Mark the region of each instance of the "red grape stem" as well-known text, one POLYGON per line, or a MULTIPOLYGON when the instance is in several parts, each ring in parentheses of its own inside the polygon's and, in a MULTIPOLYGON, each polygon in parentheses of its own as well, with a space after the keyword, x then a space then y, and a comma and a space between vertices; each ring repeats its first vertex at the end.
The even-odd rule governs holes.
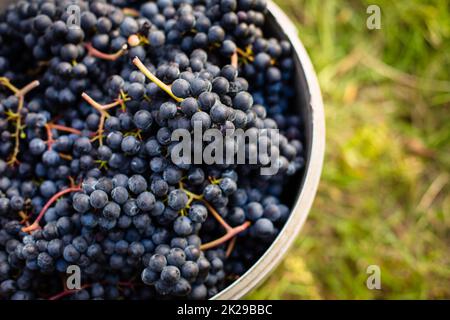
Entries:
POLYGON ((78 192, 82 190, 81 186, 74 186, 76 187, 72 187, 62 190, 51 197, 45 205, 41 210, 39 214, 33 223, 29 226, 22 228, 23 233, 24 232, 30 232, 35 230, 39 228, 39 223, 40 221, 43 217, 50 206, 54 203, 61 197, 69 193, 76 192, 78 192))
POLYGON ((219 238, 210 242, 204 244, 200 246, 200 249, 204 251, 218 246, 222 244, 231 239, 240 233, 244 231, 249 227, 251 223, 247 221, 243 223, 243 224, 233 228, 226 233, 226 234, 219 238))
POLYGON ((70 295, 74 294, 76 292, 90 287, 92 285, 90 284, 85 284, 87 285, 83 285, 80 289, 75 289, 69 290, 71 289, 66 289, 57 294, 54 295, 48 298, 48 300, 58 300, 70 295))
POLYGON ((227 232, 227 233, 229 232, 233 229, 220 215, 210 203, 205 200, 203 200, 204 205, 206 206, 208 210, 213 216, 224 228, 227 232))
MULTIPOLYGON (((247 229, 251 224, 249 221, 245 222, 241 225, 233 228, 225 221, 217 211, 209 202, 204 199, 203 195, 199 195, 187 190, 182 182, 180 182, 179 185, 180 190, 182 190, 188 195, 189 199, 188 204, 190 204, 194 199, 200 201, 204 204, 215 219, 226 231, 225 235, 215 240, 205 244, 201 245, 201 250, 207 250, 220 245, 231 239, 227 249, 227 257, 230 255, 236 243, 236 236, 240 233, 247 229)), ((211 183, 217 183, 221 179, 213 179, 212 177, 208 177, 211 183)))
POLYGON ((54 141, 52 130, 54 129, 60 131, 81 135, 81 131, 78 130, 70 127, 65 126, 52 123, 48 123, 44 125, 47 133, 47 141, 48 149, 51 150, 51 148, 55 140, 54 141))
POLYGON ((69 127, 61 125, 50 123, 48 124, 51 129, 54 129, 60 131, 71 133, 78 135, 81 135, 81 131, 74 128, 69 127))
POLYGON ((114 61, 121 57, 125 53, 128 48, 128 45, 126 44, 123 45, 122 48, 115 53, 111 54, 104 53, 94 48, 91 43, 85 43, 85 47, 88 51, 88 55, 101 59, 110 61, 114 61))
POLYGON ((94 137, 94 140, 99 140, 99 144, 103 146, 103 140, 104 128, 105 120, 109 117, 109 113, 106 111, 117 106, 122 106, 124 102, 129 100, 129 98, 119 98, 114 102, 109 104, 103 105, 97 102, 86 93, 82 93, 82 98, 100 113, 100 118, 96 137, 94 137))
POLYGON ((49 124, 45 124, 45 127, 47 135, 47 140, 48 150, 51 150, 52 148, 52 146, 55 141, 53 138, 53 135, 52 130, 49 124))
POLYGON ((237 69, 238 67, 238 55, 237 50, 231 57, 231 65, 237 69))
POLYGON ((236 244, 236 242, 237 238, 235 236, 229 243, 227 248, 225 256, 228 258, 231 254, 236 244))

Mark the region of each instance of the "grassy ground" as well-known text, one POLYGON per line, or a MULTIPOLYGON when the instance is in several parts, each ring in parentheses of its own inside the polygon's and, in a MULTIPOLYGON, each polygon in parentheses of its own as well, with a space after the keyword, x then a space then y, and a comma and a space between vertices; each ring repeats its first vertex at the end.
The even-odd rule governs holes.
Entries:
POLYGON ((303 231, 286 259, 267 281, 250 295, 249 299, 371 299, 450 298, 450 78, 450 0, 423 1, 419 0, 376 1, 352 0, 277 0, 278 4, 287 12, 298 27, 300 36, 312 59, 318 74, 325 102, 327 122, 327 151, 322 180, 313 209, 303 231), (369 31, 366 26, 368 4, 378 4, 382 11, 382 29, 369 31), (382 290, 367 290, 365 283, 367 278, 366 267, 373 264, 381 267, 382 290))

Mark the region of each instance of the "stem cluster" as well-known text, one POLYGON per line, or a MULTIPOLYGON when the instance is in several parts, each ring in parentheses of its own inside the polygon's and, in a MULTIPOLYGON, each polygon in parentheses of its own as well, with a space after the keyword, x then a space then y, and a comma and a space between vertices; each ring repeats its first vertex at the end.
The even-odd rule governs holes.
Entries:
POLYGON ((125 100, 121 98, 118 99, 114 102, 109 104, 103 105, 97 102, 86 93, 83 93, 82 96, 83 99, 96 110, 100 113, 100 117, 99 124, 96 136, 95 135, 94 140, 99 140, 99 144, 103 146, 104 127, 105 121, 109 116, 108 110, 113 108, 117 106, 122 106, 123 104, 126 100, 125 100))
POLYGON ((150 80, 153 82, 160 88, 172 97, 174 100, 178 102, 183 102, 181 101, 185 100, 174 95, 170 87, 155 76, 142 62, 138 57, 133 58, 133 62, 138 69, 150 80))
POLYGON ((52 123, 47 123, 45 126, 46 131, 47 135, 47 141, 48 149, 50 150, 52 146, 55 141, 53 137, 53 133, 52 130, 62 131, 63 132, 72 133, 77 135, 81 135, 81 131, 77 130, 77 129, 65 126, 52 123))
POLYGON ((39 81, 35 80, 30 83, 21 89, 19 89, 13 85, 11 83, 8 78, 0 77, 0 84, 6 87, 11 90, 18 99, 18 106, 16 112, 11 111, 9 114, 10 119, 14 121, 14 125, 15 129, 13 134, 11 135, 14 139, 14 148, 9 160, 8 161, 8 165, 12 166, 18 163, 18 157, 20 150, 20 139, 23 134, 24 125, 22 123, 22 118, 21 114, 24 106, 25 97, 30 91, 39 86, 39 81))
POLYGON ((67 194, 75 192, 78 192, 82 190, 81 186, 72 186, 72 187, 62 190, 51 197, 41 210, 39 214, 35 220, 32 224, 26 227, 22 228, 23 233, 24 232, 31 232, 39 228, 39 223, 40 221, 44 216, 49 207, 53 204, 61 197, 67 194))
POLYGON ((220 215, 217 211, 209 202, 204 199, 202 195, 198 195, 189 191, 185 189, 183 184, 184 183, 180 182, 179 187, 189 196, 188 205, 194 200, 201 201, 219 224, 225 229, 226 233, 221 237, 217 239, 207 243, 201 245, 200 250, 207 250, 218 246, 230 240, 227 250, 226 255, 229 256, 234 248, 236 241, 236 236, 240 233, 244 231, 249 227, 251 223, 248 220, 241 225, 235 227, 231 227, 220 215))

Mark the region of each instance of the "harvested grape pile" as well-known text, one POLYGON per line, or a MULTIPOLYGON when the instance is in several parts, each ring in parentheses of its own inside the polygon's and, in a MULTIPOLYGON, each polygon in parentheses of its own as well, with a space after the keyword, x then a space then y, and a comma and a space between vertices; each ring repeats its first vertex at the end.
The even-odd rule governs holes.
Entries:
MULTIPOLYGON (((279 201, 285 183, 304 166, 301 121, 288 107, 293 97, 294 66, 290 43, 264 36, 266 0, 159 0, 155 2, 116 0, 109 1, 29 0, 13 2, 0 16, 0 299, 151 299, 172 298, 205 299, 212 297, 246 271, 270 245, 289 216, 289 208, 279 201), (203 164, 173 163, 169 153, 176 144, 171 135, 174 130, 182 128, 191 132, 195 121, 205 129, 215 128, 221 131, 280 129, 271 151, 280 153, 275 162, 279 173, 269 176, 260 175, 262 160, 256 164, 203 164), (67 289, 68 266, 78 266, 81 271, 81 289, 67 289)), ((247 142, 247 153, 254 151, 254 143, 247 142)))

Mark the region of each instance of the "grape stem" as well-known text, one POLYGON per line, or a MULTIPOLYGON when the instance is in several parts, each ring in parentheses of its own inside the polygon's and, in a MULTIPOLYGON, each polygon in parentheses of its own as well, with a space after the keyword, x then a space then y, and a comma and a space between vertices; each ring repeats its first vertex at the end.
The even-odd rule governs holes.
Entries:
POLYGON ((237 69, 238 67, 238 55, 237 50, 231 57, 231 65, 237 69))
POLYGON ((139 11, 136 10, 132 8, 130 8, 126 7, 122 9, 123 14, 127 16, 135 17, 139 17, 140 14, 139 11))
POLYGON ((224 228, 227 232, 227 233, 231 231, 233 229, 220 215, 212 206, 210 203, 204 200, 203 201, 204 205, 206 206, 208 210, 213 216, 224 228))
POLYGON ((39 228, 39 223, 40 221, 43 217, 50 206, 54 203, 61 197, 69 193, 76 192, 78 192, 82 190, 80 186, 74 186, 76 187, 72 187, 62 190, 51 197, 45 205, 41 210, 39 214, 33 223, 29 226, 22 228, 23 233, 24 232, 31 232, 39 228))
POLYGON ((54 129, 60 131, 71 133, 78 135, 81 135, 81 131, 73 128, 61 125, 50 123, 48 124, 51 129, 54 129))
POLYGON ((14 148, 9 160, 8 165, 12 166, 18 162, 17 158, 19 154, 20 150, 20 140, 22 131, 24 128, 22 121, 21 113, 24 105, 25 97, 30 91, 39 86, 39 81, 37 80, 31 82, 25 86, 21 90, 11 84, 10 80, 4 77, 0 77, 0 84, 6 87, 12 91, 18 99, 18 104, 17 111, 10 116, 15 119, 15 132, 10 136, 14 137, 14 148))
POLYGON ((61 125, 50 123, 45 124, 45 126, 47 134, 47 140, 48 150, 51 150, 52 144, 55 142, 52 131, 54 129, 60 131, 81 135, 81 131, 78 130, 73 128, 61 125))
POLYGON ((24 97, 20 95, 19 99, 17 111, 17 115, 15 125, 15 130, 13 134, 11 135, 15 138, 14 139, 15 144, 13 152, 9 159, 8 163, 10 166, 14 166, 14 164, 18 163, 18 159, 17 158, 19 154, 20 150, 20 133, 23 128, 22 127, 22 118, 20 114, 22 110, 24 103, 24 97))
POLYGON ((48 298, 48 300, 58 300, 70 295, 74 294, 76 292, 90 287, 91 285, 89 284, 85 284, 87 285, 83 285, 80 289, 74 289, 72 290, 66 289, 59 293, 48 298))
POLYGON ((236 244, 236 242, 237 238, 235 236, 229 243, 227 248, 225 256, 228 258, 231 254, 236 244))
POLYGON ((45 127, 47 135, 47 142, 48 150, 51 150, 52 148, 52 146, 55 141, 53 138, 53 135, 51 127, 50 128, 49 124, 45 124, 45 127))
POLYGON ((252 62, 254 61, 254 57, 252 56, 251 51, 250 49, 247 49, 247 51, 242 50, 241 48, 237 48, 236 50, 237 54, 243 57, 249 61, 252 62))
POLYGON ((82 98, 95 109, 100 113, 100 118, 97 132, 97 136, 100 145, 103 145, 103 140, 104 128, 105 120, 109 117, 108 110, 117 106, 122 106, 122 104, 127 100, 125 99, 119 98, 114 102, 106 105, 102 105, 97 102, 93 99, 86 93, 82 93, 82 98))
POLYGON ((20 224, 26 224, 24 225, 29 226, 29 221, 28 223, 29 217, 25 212, 21 211, 18 213, 19 215, 22 219, 20 222, 20 224))
POLYGON ((133 58, 133 62, 138 69, 150 80, 153 82, 160 88, 168 94, 175 100, 178 102, 182 102, 184 99, 178 97, 174 95, 170 87, 155 76, 142 62, 138 57, 133 58))
MULTIPOLYGON (((240 233, 245 230, 252 224, 248 221, 239 226, 233 228, 224 220, 213 206, 209 202, 204 199, 203 195, 198 195, 186 189, 185 188, 182 182, 180 182, 179 185, 180 190, 182 190, 188 195, 189 199, 188 204, 194 199, 202 202, 218 223, 225 229, 226 233, 225 235, 215 240, 208 243, 204 244, 199 248, 202 250, 207 250, 220 245, 231 239, 229 243, 226 253, 227 258, 231 253, 236 243, 236 236, 240 233)), ((213 183, 219 181, 209 177, 209 180, 213 183)))
POLYGON ((58 153, 61 158, 65 160, 69 161, 73 160, 73 157, 71 155, 63 153, 58 153))
POLYGON ((121 49, 116 52, 117 53, 109 54, 100 51, 93 47, 91 43, 85 43, 84 45, 85 47, 88 51, 88 55, 101 59, 110 61, 114 61, 120 58, 125 53, 128 48, 127 44, 124 44, 121 49))
POLYGON ((228 224, 212 206, 210 203, 205 200, 202 200, 208 210, 213 216, 223 227, 226 231, 225 235, 215 240, 205 244, 201 245, 200 250, 207 250, 213 248, 222 244, 226 242, 231 239, 228 245, 227 251, 226 252, 226 256, 229 257, 236 244, 236 236, 240 233, 247 229, 251 224, 249 221, 245 222, 241 225, 233 228, 228 224))
POLYGON ((200 246, 201 251, 202 250, 207 250, 218 246, 222 244, 231 239, 240 233, 244 231, 250 226, 250 223, 251 222, 247 221, 243 223, 243 224, 233 228, 232 229, 227 231, 226 234, 219 238, 210 242, 204 244, 200 246))

